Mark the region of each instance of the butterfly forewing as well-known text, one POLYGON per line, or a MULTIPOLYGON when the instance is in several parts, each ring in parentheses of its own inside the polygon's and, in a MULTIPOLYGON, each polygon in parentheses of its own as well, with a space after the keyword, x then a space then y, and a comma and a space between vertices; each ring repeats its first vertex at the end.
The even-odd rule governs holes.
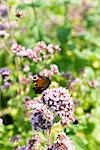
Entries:
POLYGON ((33 79, 35 88, 33 89, 35 89, 35 93, 40 93, 44 91, 44 90, 48 88, 51 82, 49 79, 49 78, 42 76, 41 76, 37 74, 32 77, 36 77, 34 78, 33 79))

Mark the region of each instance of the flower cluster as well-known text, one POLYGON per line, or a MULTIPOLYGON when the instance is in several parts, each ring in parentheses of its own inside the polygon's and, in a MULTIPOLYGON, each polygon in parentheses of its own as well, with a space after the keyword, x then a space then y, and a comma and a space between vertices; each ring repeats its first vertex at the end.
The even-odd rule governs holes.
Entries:
POLYGON ((3 84, 2 88, 9 88, 11 84, 10 81, 9 74, 10 76, 11 72, 8 68, 1 68, 0 70, 0 74, 2 78, 3 82, 3 84))
POLYGON ((58 74, 59 72, 58 66, 54 64, 50 66, 50 71, 49 69, 45 69, 40 72, 39 74, 42 76, 49 77, 49 78, 53 76, 54 74, 58 74))
MULTIPOLYGON (((25 112, 26 116, 33 118, 33 121, 31 118, 31 121, 33 129, 37 130, 38 127, 38 131, 39 130, 43 129, 43 128, 40 127, 40 129, 39 128, 41 122, 42 125, 44 117, 46 118, 47 117, 47 121, 49 116, 48 115, 51 114, 51 115, 50 119, 52 116, 52 113, 48 110, 47 110, 46 106, 45 108, 42 102, 40 97, 34 98, 33 101, 30 97, 26 96, 25 99, 24 104, 25 112), (37 115, 37 128, 36 126, 35 128, 36 124, 36 116, 34 115, 37 115), (40 118, 41 113, 43 116, 44 115, 45 116, 40 118), (47 116, 46 115, 46 112, 47 114, 48 112, 47 116), (36 113, 37 112, 39 113, 36 113)), ((45 121, 43 126, 48 126, 46 124, 48 123, 46 122, 45 121)))
POLYGON ((42 101, 41 103, 41 98, 40 97, 36 98, 35 97, 32 101, 31 98, 28 96, 25 97, 24 106, 26 110, 30 110, 37 109, 37 108, 40 109, 41 109, 41 108, 43 105, 42 101))
POLYGON ((62 132, 60 133, 59 134, 57 138, 57 142, 48 148, 46 149, 49 150, 75 150, 75 148, 72 142, 68 136, 66 136, 66 134, 62 132))
POLYGON ((59 115, 61 122, 62 125, 66 125, 70 123, 71 121, 73 122, 75 121, 74 114, 74 104, 70 95, 66 89, 61 87, 60 88, 56 88, 50 89, 45 90, 42 94, 42 98, 41 96, 34 99, 35 100, 30 100, 32 99, 28 97, 28 99, 26 96, 24 104, 25 110, 31 110, 31 112, 29 116, 31 115, 31 119, 32 127, 34 130, 46 129, 50 128, 53 123, 54 118, 59 115))
POLYGON ((51 113, 48 109, 47 110, 45 106, 41 105, 41 108, 37 108, 33 110, 31 118, 31 121, 33 130, 42 130, 40 129, 45 130, 46 130, 50 128, 51 128, 51 125, 52 127, 54 117, 52 111, 51 113))
POLYGON ((51 111, 55 113, 61 117, 61 123, 64 125, 70 123, 70 122, 75 120, 73 113, 74 113, 74 105, 69 93, 68 92, 65 88, 59 87, 61 88, 57 88, 49 89, 45 90, 42 95, 42 100, 43 102, 51 111))
POLYGON ((39 62, 43 60, 44 59, 46 59, 54 54, 55 51, 59 51, 58 52, 61 50, 58 45, 55 45, 51 44, 47 45, 42 41, 43 42, 38 42, 36 47, 35 47, 32 49, 28 49, 16 43, 13 43, 12 48, 11 48, 14 54, 21 57, 26 57, 30 59, 35 62, 39 62))
MULTIPOLYGON (((58 88, 56 88, 48 89, 42 92, 42 95, 33 99, 33 100, 29 97, 25 97, 25 100, 24 105, 26 110, 31 110, 29 117, 31 116, 31 121, 33 132, 36 131, 45 131, 49 129, 53 126, 55 118, 55 117, 59 116, 61 118, 59 118, 61 122, 62 125, 68 125, 72 120, 73 122, 75 121, 74 114, 74 104, 71 97, 70 96, 67 89, 60 87, 58 88)), ((67 150, 74 150, 73 146, 70 140, 65 134, 62 133, 60 134, 59 135, 56 143, 49 147, 48 148, 47 150, 54 150, 58 149, 67 150)), ((25 147, 22 148, 25 150, 27 150, 25 145, 25 147)), ((31 150, 31 148, 29 149, 31 150)))

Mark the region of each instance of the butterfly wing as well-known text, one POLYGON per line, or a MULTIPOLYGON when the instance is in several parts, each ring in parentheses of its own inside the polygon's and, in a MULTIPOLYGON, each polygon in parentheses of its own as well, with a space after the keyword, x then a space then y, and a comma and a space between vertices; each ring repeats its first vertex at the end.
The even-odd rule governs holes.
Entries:
POLYGON ((36 78, 34 80, 33 78, 34 84, 35 88, 34 86, 35 93, 40 93, 44 91, 44 90, 48 88, 51 83, 51 80, 50 82, 49 78, 43 76, 37 75, 33 76, 36 78))

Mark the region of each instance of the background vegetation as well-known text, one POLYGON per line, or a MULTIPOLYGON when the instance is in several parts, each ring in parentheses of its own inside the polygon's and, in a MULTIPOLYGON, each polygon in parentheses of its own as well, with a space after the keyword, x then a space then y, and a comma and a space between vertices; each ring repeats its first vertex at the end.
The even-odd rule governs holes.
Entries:
POLYGON ((75 144, 77 150, 100 150, 100 100, 99 93, 100 83, 99 85, 100 77, 100 4, 99 0, 56 0, 2 0, 0 3, 0 68, 5 67, 11 69, 10 80, 10 86, 3 88, 3 83, 1 75, 0 78, 0 115, 1 119, 0 132, 0 150, 10 150, 17 146, 26 144, 27 139, 31 137, 32 133, 30 121, 25 112, 23 104, 25 96, 29 96, 33 99, 36 95, 32 89, 34 83, 26 82, 28 73, 23 71, 24 64, 28 64, 31 72, 34 74, 39 72, 46 68, 50 69, 50 64, 55 64, 58 66, 60 74, 54 75, 51 80, 54 85, 58 87, 61 86, 68 87, 71 94, 74 99, 75 105, 75 115, 79 122, 77 125, 71 125, 63 130, 68 134, 75 144), (25 58, 16 57, 12 51, 11 46, 15 41, 19 44, 27 48, 32 48, 36 46, 37 42, 43 41, 48 44, 52 43, 60 46, 61 52, 53 54, 49 59, 37 63, 25 58), (11 138, 17 135, 20 135, 21 140, 15 143, 14 141, 12 144, 11 138), (20 80, 24 77, 24 81, 20 80), (2 123, 2 118, 3 120, 3 126, 2 123))

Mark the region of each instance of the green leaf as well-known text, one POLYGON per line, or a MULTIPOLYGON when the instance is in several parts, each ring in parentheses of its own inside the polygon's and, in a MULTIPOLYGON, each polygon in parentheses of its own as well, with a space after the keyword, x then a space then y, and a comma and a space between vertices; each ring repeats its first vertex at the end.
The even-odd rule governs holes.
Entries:
POLYGON ((70 35, 71 30, 70 27, 62 26, 58 28, 57 31, 57 37, 58 39, 62 44, 67 42, 70 35))

